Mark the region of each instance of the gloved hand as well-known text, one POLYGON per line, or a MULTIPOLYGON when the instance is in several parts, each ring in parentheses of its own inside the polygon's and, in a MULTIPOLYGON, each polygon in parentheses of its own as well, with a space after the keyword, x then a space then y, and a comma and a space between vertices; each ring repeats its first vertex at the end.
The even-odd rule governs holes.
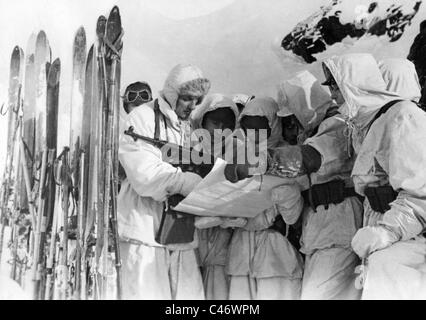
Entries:
POLYGON ((273 203, 277 205, 277 208, 286 223, 291 225, 295 223, 299 217, 303 209, 304 203, 299 187, 295 184, 293 185, 287 185, 279 186, 271 190, 271 199, 273 203))
POLYGON ((194 223, 195 227, 199 229, 203 229, 212 228, 220 225, 223 223, 223 219, 220 217, 215 217, 211 216, 207 217, 203 217, 199 216, 200 217, 195 217, 195 221, 194 223))
POLYGON ((260 213, 256 216, 252 218, 247 219, 247 224, 243 228, 249 231, 256 231, 263 230, 268 228, 273 224, 278 212, 276 211, 274 207, 271 207, 271 208, 264 211, 260 213))
POLYGON ((301 150, 300 146, 285 146, 274 149, 271 153, 271 159, 269 165, 268 172, 266 173, 277 176, 293 178, 303 173, 303 162, 301 150))
POLYGON ((240 228, 244 227, 247 223, 247 219, 245 218, 240 217, 238 218, 223 218, 223 221, 220 226, 222 228, 240 228))
POLYGON ((397 235, 393 232, 386 228, 382 226, 368 226, 358 230, 352 240, 351 244, 354 251, 360 258, 364 258, 373 252, 379 250, 383 249, 389 246, 395 242, 399 240, 397 235))
POLYGON ((250 177, 249 172, 249 167, 251 167, 247 164, 227 164, 224 171, 225 177, 229 182, 235 183, 246 178, 250 177))
POLYGON ((184 177, 183 183, 181 189, 178 193, 184 196, 185 197, 199 184, 202 179, 200 175, 187 171, 189 172, 183 172, 183 179, 184 177))

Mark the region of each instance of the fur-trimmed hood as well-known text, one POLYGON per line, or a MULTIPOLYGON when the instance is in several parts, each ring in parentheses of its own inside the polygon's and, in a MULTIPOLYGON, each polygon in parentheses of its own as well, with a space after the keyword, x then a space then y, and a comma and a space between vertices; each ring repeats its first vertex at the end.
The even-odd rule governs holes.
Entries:
POLYGON ((175 110, 178 98, 181 95, 203 96, 207 94, 210 88, 210 81, 204 77, 200 69, 196 66, 190 65, 179 64, 171 70, 166 80, 162 91, 160 91, 160 95, 168 102, 173 110, 175 110))

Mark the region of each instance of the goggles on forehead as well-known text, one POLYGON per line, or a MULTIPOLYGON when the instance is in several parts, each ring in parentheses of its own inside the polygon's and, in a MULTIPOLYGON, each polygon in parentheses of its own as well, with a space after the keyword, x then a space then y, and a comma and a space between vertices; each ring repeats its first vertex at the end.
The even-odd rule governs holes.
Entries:
POLYGON ((152 100, 152 96, 150 92, 146 89, 141 89, 143 90, 134 91, 136 90, 129 90, 124 94, 123 98, 125 102, 130 103, 135 102, 138 98, 139 97, 143 102, 147 102, 152 100))

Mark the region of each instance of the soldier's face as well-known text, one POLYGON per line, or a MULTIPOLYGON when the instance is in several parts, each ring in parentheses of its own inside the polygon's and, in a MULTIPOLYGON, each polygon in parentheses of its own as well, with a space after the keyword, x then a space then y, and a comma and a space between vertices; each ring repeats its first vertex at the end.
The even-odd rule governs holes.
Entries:
POLYGON ((197 96, 186 95, 182 95, 178 97, 175 112, 180 120, 188 120, 192 112, 198 104, 199 105, 202 101, 203 97, 197 96))
POLYGON ((302 131, 302 127, 300 123, 294 115, 289 115, 291 116, 283 117, 281 118, 282 124, 282 133, 283 139, 292 145, 296 145, 298 142, 298 137, 301 131, 302 131))
POLYGON ((262 116, 244 116, 240 122, 241 127, 245 133, 247 137, 254 136, 254 141, 256 145, 260 144, 262 138, 269 138, 271 134, 271 128, 269 127, 269 123, 267 118, 262 116), (262 134, 261 136, 261 131, 266 132, 266 136, 262 134))

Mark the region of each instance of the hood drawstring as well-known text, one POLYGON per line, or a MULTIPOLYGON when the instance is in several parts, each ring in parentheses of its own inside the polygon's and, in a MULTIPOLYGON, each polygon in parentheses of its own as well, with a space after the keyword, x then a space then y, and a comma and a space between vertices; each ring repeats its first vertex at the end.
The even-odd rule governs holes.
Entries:
POLYGON ((347 153, 349 158, 352 157, 352 137, 353 133, 358 131, 357 128, 356 124, 353 121, 353 120, 348 117, 344 118, 337 117, 338 120, 345 122, 346 127, 343 133, 346 138, 346 145, 347 153))

